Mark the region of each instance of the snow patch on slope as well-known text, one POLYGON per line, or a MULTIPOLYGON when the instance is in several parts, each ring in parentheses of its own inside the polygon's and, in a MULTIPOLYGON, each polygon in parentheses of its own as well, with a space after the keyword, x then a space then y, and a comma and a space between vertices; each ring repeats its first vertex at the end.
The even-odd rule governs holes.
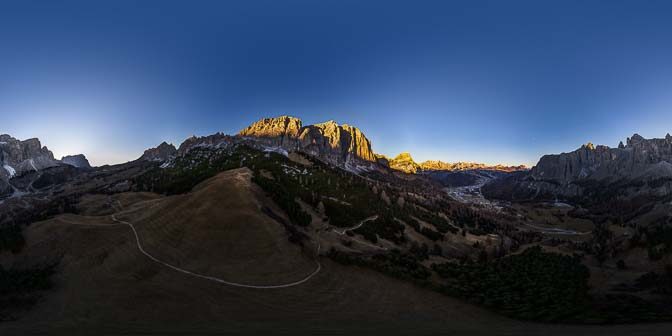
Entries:
POLYGON ((280 147, 274 147, 262 146, 264 152, 274 152, 282 155, 286 157, 288 157, 288 151, 280 147))
POLYGON ((12 167, 8 165, 4 165, 3 167, 8 173, 10 178, 14 177, 16 174, 16 170, 12 167))
POLYGON ((35 165, 34 160, 32 159, 30 159, 29 162, 33 169, 37 172, 39 171, 35 165))

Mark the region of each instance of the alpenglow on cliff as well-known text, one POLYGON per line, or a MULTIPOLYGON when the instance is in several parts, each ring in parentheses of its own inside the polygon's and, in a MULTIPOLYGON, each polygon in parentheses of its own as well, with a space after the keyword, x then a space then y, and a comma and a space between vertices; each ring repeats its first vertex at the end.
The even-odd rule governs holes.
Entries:
POLYGON ((291 150, 298 149, 313 155, 321 157, 333 162, 344 163, 357 159, 367 161, 376 161, 376 157, 371 147, 371 143, 361 131, 357 128, 346 124, 340 125, 333 121, 329 121, 313 125, 303 126, 301 119, 288 116, 280 116, 282 117, 261 119, 239 132, 239 136, 255 138, 269 146, 279 147, 291 150))

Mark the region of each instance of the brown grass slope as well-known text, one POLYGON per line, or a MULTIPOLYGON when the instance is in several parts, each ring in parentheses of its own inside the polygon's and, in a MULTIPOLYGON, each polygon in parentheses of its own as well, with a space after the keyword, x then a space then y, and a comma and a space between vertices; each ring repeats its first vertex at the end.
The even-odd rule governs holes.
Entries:
POLYGON ((322 271, 305 283, 294 287, 279 289, 252 289, 232 287, 181 273, 156 263, 139 252, 130 227, 123 225, 100 226, 72 224, 115 224, 108 216, 95 214, 115 211, 118 218, 135 224, 145 250, 162 260, 186 269, 238 282, 269 284, 296 281, 315 269, 314 248, 318 237, 315 226, 306 230, 312 241, 303 249, 287 241, 287 235, 282 225, 258 210, 265 205, 283 217, 282 212, 266 198, 261 190, 250 182, 250 172, 244 168, 223 173, 199 185, 189 194, 167 197, 144 193, 131 193, 87 199, 92 210, 85 216, 65 215, 30 226, 27 232, 28 244, 23 253, 10 261, 19 267, 62 255, 55 290, 46 294, 37 306, 18 321, 0 324, 0 335, 53 334, 253 334, 262 332, 302 334, 346 333, 353 334, 479 334, 490 335, 547 334, 552 335, 665 334, 670 325, 599 327, 548 326, 513 321, 461 302, 364 269, 339 266, 321 257, 322 271))

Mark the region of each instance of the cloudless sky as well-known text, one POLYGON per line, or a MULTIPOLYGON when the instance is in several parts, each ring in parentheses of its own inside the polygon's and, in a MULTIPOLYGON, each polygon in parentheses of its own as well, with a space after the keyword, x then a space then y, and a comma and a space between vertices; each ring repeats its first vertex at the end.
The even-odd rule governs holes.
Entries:
POLYGON ((217 132, 234 133, 260 118, 288 114, 302 118, 306 124, 332 119, 360 127, 373 142, 374 151, 392 156, 409 150, 417 161, 432 159, 534 165, 542 154, 570 151, 589 141, 612 146, 636 132, 646 137, 662 137, 672 129, 672 1, 475 1, 323 1, 25 1, 0 2, 0 131, 22 139, 38 136, 58 156, 83 152, 94 164, 119 163, 137 158, 144 150, 165 140, 178 145, 185 137, 217 132))

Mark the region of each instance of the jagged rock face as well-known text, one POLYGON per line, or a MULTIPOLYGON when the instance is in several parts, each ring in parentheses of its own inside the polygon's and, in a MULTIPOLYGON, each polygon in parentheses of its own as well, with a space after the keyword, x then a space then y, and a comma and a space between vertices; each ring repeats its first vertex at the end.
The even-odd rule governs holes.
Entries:
POLYGON ((404 152, 388 162, 391 168, 413 174, 423 172, 439 172, 443 171, 450 172, 457 171, 480 170, 489 170, 503 172, 510 172, 527 170, 527 167, 523 165, 519 166, 510 166, 498 165, 492 166, 480 163, 462 162, 451 163, 440 161, 430 160, 420 163, 416 163, 408 152, 404 152))
POLYGON ((177 149, 171 144, 165 143, 167 142, 162 142, 160 145, 154 148, 147 149, 140 158, 140 160, 160 162, 166 161, 174 157, 177 153, 177 149))
POLYGON ((513 166, 507 166, 498 164, 493 166, 481 163, 465 162, 457 162, 453 163, 431 160, 420 163, 420 167, 425 171, 455 171, 478 170, 489 170, 507 172, 524 171, 529 169, 525 165, 513 166))
POLYGON ((331 162, 342 164, 355 160, 361 160, 375 162, 376 157, 371 148, 371 143, 361 131, 355 127, 348 125, 340 125, 333 121, 313 125, 303 126, 300 119, 287 116, 262 119, 241 131, 238 136, 254 138, 268 146, 282 147, 287 150, 301 150, 331 162))
POLYGON ((184 141, 179 147, 177 151, 177 156, 182 156, 189 152, 191 149, 199 147, 218 148, 229 146, 230 144, 234 142, 233 137, 221 133, 217 133, 212 135, 201 137, 192 136, 184 141))
POLYGON ((402 152, 397 156, 393 159, 389 161, 390 168, 402 171, 407 173, 414 174, 421 169, 420 165, 415 162, 412 157, 410 153, 406 152, 402 152))
POLYGON ((645 139, 637 134, 626 140, 626 145, 618 148, 611 148, 606 146, 587 144, 572 152, 555 155, 547 155, 541 158, 538 164, 532 170, 531 175, 534 180, 549 180, 563 184, 567 184, 584 179, 603 180, 608 179, 631 178, 639 176, 652 165, 662 162, 672 162, 672 137, 667 137, 663 139, 645 139))
POLYGON ((62 157, 61 161, 66 164, 73 166, 77 168, 86 169, 90 169, 91 167, 90 163, 89 162, 86 157, 82 154, 77 154, 79 155, 74 155, 66 156, 62 157))
POLYGON ((282 116, 277 118, 266 118, 256 122, 239 132, 239 135, 247 137, 263 138, 267 140, 270 145, 281 147, 294 146, 296 145, 296 141, 302 128, 302 122, 300 119, 288 116, 282 116))
POLYGON ((594 195, 602 190, 607 190, 615 196, 626 198, 642 195, 654 195, 665 193, 672 185, 666 181, 672 178, 672 139, 669 135, 662 139, 646 139, 636 134, 626 140, 626 145, 620 143, 617 149, 606 146, 587 144, 572 152, 543 156, 535 167, 525 176, 520 176, 509 181, 500 181, 500 185, 487 188, 493 191, 493 195, 499 192, 494 189, 507 190, 506 194, 517 194, 529 199, 580 198, 588 194, 594 195), (628 182, 643 182, 644 187, 634 190, 628 182))
POLYGON ((6 134, 0 135, 0 178, 7 179, 31 170, 39 170, 60 165, 59 161, 54 159, 53 153, 46 147, 42 147, 39 139, 35 138, 29 139, 22 141, 14 138, 6 134))

